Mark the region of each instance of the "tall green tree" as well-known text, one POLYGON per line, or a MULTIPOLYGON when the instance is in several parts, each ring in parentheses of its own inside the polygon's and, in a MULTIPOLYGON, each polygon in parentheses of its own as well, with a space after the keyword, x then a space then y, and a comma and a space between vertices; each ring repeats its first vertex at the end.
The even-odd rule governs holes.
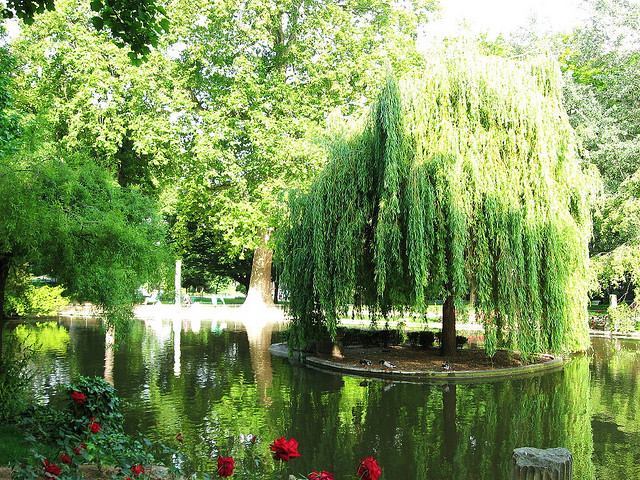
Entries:
POLYGON ((640 229, 640 202, 638 194, 638 178, 640 174, 640 49, 640 5, 624 0, 609 0, 591 3, 595 12, 589 22, 564 40, 561 59, 569 81, 565 90, 565 97, 571 121, 581 140, 583 157, 597 166, 602 179, 602 190, 594 212, 594 235, 591 247, 593 273, 601 290, 632 292, 640 286, 640 229))
POLYGON ((4 325, 4 303, 6 285, 12 272, 17 270, 53 276, 77 299, 91 301, 111 314, 111 320, 131 306, 137 288, 145 282, 160 278, 166 263, 165 228, 155 199, 157 186, 164 164, 157 152, 164 144, 148 137, 159 131, 148 126, 160 117, 151 99, 144 100, 139 82, 143 75, 136 76, 126 54, 88 28, 89 15, 67 1, 62 9, 42 16, 37 24, 22 30, 23 37, 10 45, 11 54, 3 50, 0 60, 15 67, 1 70, 0 77, 0 128, 0 203, 4 206, 0 223, 0 336, 4 325), (119 89, 116 79, 127 81, 127 74, 131 80, 119 89))
POLYGON ((277 227, 282 216, 285 190, 308 182, 324 161, 324 154, 313 139, 320 136, 328 114, 339 106, 345 115, 358 110, 369 102, 372 92, 380 85, 389 66, 402 72, 421 66, 423 61, 416 49, 417 27, 427 20, 432 1, 414 0, 398 4, 377 0, 296 0, 278 1, 266 0, 205 2, 180 0, 172 3, 169 10, 174 22, 170 38, 173 44, 170 50, 177 59, 174 75, 182 80, 192 99, 192 107, 183 112, 183 117, 194 124, 189 152, 192 158, 177 189, 173 235, 185 258, 185 265, 200 264, 205 268, 216 268, 222 264, 243 268, 242 276, 249 277, 252 256, 262 282, 254 282, 252 290, 264 301, 269 297, 270 279, 271 243, 266 241, 277 227))
POLYGON ((591 227, 587 194, 587 180, 576 154, 573 132, 562 105, 561 74, 556 62, 544 59, 519 62, 452 51, 435 57, 421 76, 398 83, 390 78, 372 109, 362 120, 331 134, 335 139, 329 150, 330 161, 308 192, 295 198, 291 205, 290 227, 283 239, 284 280, 290 293, 294 346, 301 347, 326 332, 334 337, 339 314, 345 314, 352 304, 386 315, 396 308, 423 311, 428 300, 443 299, 443 354, 456 354, 456 308, 467 298, 472 298, 478 320, 485 325, 486 349, 491 356, 500 345, 516 349, 526 355, 542 351, 569 351, 587 347, 586 294, 587 245, 591 227))

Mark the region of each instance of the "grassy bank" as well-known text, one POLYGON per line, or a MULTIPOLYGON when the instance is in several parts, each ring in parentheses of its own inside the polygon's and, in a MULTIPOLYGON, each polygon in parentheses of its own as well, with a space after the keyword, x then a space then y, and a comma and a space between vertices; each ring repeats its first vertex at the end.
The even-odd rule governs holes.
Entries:
POLYGON ((22 460, 27 456, 28 450, 28 446, 21 431, 14 425, 0 425, 0 466, 5 466, 11 463, 22 460))

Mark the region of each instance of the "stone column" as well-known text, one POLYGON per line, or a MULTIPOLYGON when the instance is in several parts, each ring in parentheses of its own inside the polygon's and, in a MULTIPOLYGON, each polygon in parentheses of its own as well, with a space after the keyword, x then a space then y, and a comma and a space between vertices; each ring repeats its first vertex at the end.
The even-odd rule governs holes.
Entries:
POLYGON ((572 480, 572 457, 570 452, 564 448, 540 449, 528 447, 514 449, 512 460, 512 480, 572 480))

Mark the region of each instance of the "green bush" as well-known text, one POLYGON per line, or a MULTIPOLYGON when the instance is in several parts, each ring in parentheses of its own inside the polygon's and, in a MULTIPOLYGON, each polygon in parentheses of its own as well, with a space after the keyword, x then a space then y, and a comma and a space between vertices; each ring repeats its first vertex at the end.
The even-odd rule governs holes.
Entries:
POLYGON ((13 420, 27 408, 32 397, 31 385, 33 373, 30 367, 33 354, 33 349, 25 345, 13 338, 10 337, 6 339, 3 351, 3 355, 0 359, 0 423, 9 422, 13 420))
POLYGON ((435 340, 435 333, 431 331, 418 331, 416 332, 409 332, 408 337, 410 344, 414 346, 420 346, 425 349, 433 347, 435 340))
POLYGON ((403 343, 405 336, 401 329, 393 329, 371 330, 359 329, 355 328, 339 327, 337 330, 337 340, 342 346, 360 345, 367 347, 386 347, 392 345, 398 345, 403 343))
POLYGON ((29 285, 17 294, 11 294, 7 295, 5 310, 9 314, 17 316, 51 316, 56 314, 63 308, 69 304, 69 300, 63 296, 64 288, 60 286, 39 286, 29 285))
MULTIPOLYGON (((79 464, 94 463, 100 466, 118 467, 123 472, 130 472, 133 466, 159 464, 159 457, 173 458, 183 464, 184 460, 177 453, 143 438, 136 438, 124 433, 120 402, 113 387, 99 377, 80 377, 77 381, 65 387, 68 397, 63 408, 55 408, 50 405, 34 405, 23 414, 18 426, 31 448, 27 459, 15 458, 12 478, 19 480, 42 478, 44 471, 44 465, 50 462, 60 472, 53 476, 61 480, 82 478, 78 469, 79 464)), ((143 475, 136 474, 130 475, 138 480, 146 478, 143 471, 143 475)), ((177 473, 172 465, 171 473, 177 473)))
POLYGON ((608 325, 610 330, 622 333, 629 333, 637 329, 637 326, 640 321, 640 315, 638 309, 625 303, 620 303, 616 308, 609 307, 608 311, 609 321, 608 325))

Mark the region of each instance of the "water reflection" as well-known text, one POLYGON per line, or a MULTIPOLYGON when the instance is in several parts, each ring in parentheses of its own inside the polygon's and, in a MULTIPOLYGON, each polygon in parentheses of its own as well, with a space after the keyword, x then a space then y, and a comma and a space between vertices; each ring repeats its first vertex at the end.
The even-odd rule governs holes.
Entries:
MULTIPOLYGON (((95 321, 61 321, 64 330, 70 332, 66 349, 42 351, 36 383, 45 400, 55 393, 56 386, 79 374, 109 376, 122 396, 127 400, 126 427, 176 446, 175 435, 181 431, 184 438, 183 451, 193 459, 192 466, 201 471, 212 471, 211 453, 230 436, 235 438, 250 433, 258 435, 265 457, 269 440, 281 435, 298 437, 303 456, 295 462, 296 472, 323 467, 349 479, 359 458, 374 453, 384 466, 386 479, 508 479, 512 449, 521 446, 551 447, 565 446, 574 453, 576 479, 640 478, 640 342, 594 340, 593 355, 577 357, 563 371, 520 380, 473 385, 417 385, 383 382, 323 373, 290 364, 286 359, 272 358, 267 349, 282 327, 274 324, 201 319, 195 322, 178 317, 136 322, 125 343, 115 350, 106 349, 110 337, 95 321)), ((241 458, 242 450, 233 453, 241 458)))
POLYGON ((106 329, 105 335, 105 339, 104 370, 104 379, 113 386, 114 383, 113 377, 114 359, 115 337, 115 327, 112 326, 106 329))
POLYGON ((179 377, 181 373, 181 347, 180 343, 181 331, 182 329, 180 320, 176 319, 172 321, 173 325, 173 355, 174 359, 173 370, 174 376, 179 377))
POLYGON ((262 403, 267 404, 271 404, 271 399, 268 394, 268 389, 272 386, 273 374, 271 359, 271 354, 269 348, 272 342, 273 327, 273 323, 265 321, 248 321, 242 322, 245 329, 249 345, 249 353, 251 361, 251 365, 255 376, 255 380, 262 403))

